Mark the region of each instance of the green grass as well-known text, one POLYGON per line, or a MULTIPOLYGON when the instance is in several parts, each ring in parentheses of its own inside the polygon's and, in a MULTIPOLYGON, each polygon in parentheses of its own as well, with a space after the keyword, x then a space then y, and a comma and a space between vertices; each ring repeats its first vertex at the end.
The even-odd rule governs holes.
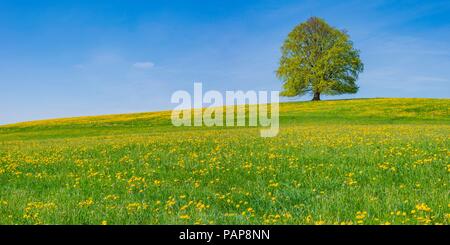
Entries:
POLYGON ((361 99, 333 101, 284 103, 280 105, 280 134, 273 138, 260 138, 258 128, 184 127, 171 127, 170 112, 160 112, 47 120, 0 126, 0 224, 170 224, 342 224, 450 224, 449 172, 450 99, 361 99))

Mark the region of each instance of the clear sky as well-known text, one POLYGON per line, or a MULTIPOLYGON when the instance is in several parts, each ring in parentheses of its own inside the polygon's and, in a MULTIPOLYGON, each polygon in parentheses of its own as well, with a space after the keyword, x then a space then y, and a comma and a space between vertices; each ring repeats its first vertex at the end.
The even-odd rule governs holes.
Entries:
MULTIPOLYGON (((360 91, 354 95, 345 95, 337 98, 368 97, 417 97, 450 98, 450 1, 397 0, 393 1, 298 1, 277 0, 267 1, 242 0, 200 1, 177 0, 165 1, 119 1, 107 0, 99 1, 0 0, 0 124, 38 119, 73 116, 149 111, 171 109, 170 95, 178 89, 193 90, 193 81, 203 82, 205 90, 280 90, 281 83, 275 76, 281 44, 291 29, 311 16, 320 16, 332 25, 348 31, 365 64, 365 71, 359 78, 360 91)), ((307 96, 299 99, 311 99, 307 96)))

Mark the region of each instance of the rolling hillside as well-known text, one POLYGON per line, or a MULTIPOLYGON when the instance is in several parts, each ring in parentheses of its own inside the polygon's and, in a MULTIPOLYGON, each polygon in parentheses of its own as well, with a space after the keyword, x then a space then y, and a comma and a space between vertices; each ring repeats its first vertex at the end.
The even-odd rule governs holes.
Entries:
MULTIPOLYGON (((372 124, 450 124, 450 99, 356 99, 354 100, 342 100, 314 102, 293 102, 280 104, 280 124, 285 125, 311 125, 332 123, 372 124)), ((177 128, 172 126, 170 118, 171 111, 154 112, 129 114, 80 117, 34 121, 0 126, 0 139, 22 139, 33 138, 40 139, 48 137, 62 138, 67 137, 108 135, 115 134, 145 134, 160 133, 177 130, 199 130, 199 127, 185 127, 177 128)), ((204 127, 200 129, 221 129, 204 127)))
POLYGON ((329 101, 281 103, 280 108, 280 134, 273 138, 260 138, 258 128, 240 127, 175 127, 170 124, 170 111, 132 114, 71 118, 36 121, 0 126, 0 224, 258 224, 450 224, 449 176, 450 170, 450 99, 358 99, 329 101))

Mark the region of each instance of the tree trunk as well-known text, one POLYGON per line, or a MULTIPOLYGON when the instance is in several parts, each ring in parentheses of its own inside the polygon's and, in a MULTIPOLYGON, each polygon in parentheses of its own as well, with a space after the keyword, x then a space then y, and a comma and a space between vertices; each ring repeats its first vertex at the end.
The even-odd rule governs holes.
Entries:
POLYGON ((312 100, 313 101, 320 101, 320 93, 318 92, 314 92, 314 96, 312 100))

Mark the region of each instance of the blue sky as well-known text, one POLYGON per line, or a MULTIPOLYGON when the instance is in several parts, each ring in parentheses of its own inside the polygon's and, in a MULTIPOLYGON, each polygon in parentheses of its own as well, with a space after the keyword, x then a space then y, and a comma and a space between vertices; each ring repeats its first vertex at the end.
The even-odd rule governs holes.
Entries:
MULTIPOLYGON (((64 1, 1 0, 0 8, 0 124, 48 118, 161 110, 174 108, 169 99, 173 92, 180 89, 192 91, 194 81, 203 82, 204 90, 280 90, 281 83, 274 74, 280 55, 279 47, 291 29, 311 16, 322 17, 335 27, 348 30, 356 48, 360 50, 365 69, 359 80, 360 90, 357 94, 341 96, 336 98, 371 97, 419 97, 450 98, 450 1, 375 1, 252 1, 215 0, 203 1, 124 1, 64 1)), ((311 99, 307 96, 299 99, 311 99)))

